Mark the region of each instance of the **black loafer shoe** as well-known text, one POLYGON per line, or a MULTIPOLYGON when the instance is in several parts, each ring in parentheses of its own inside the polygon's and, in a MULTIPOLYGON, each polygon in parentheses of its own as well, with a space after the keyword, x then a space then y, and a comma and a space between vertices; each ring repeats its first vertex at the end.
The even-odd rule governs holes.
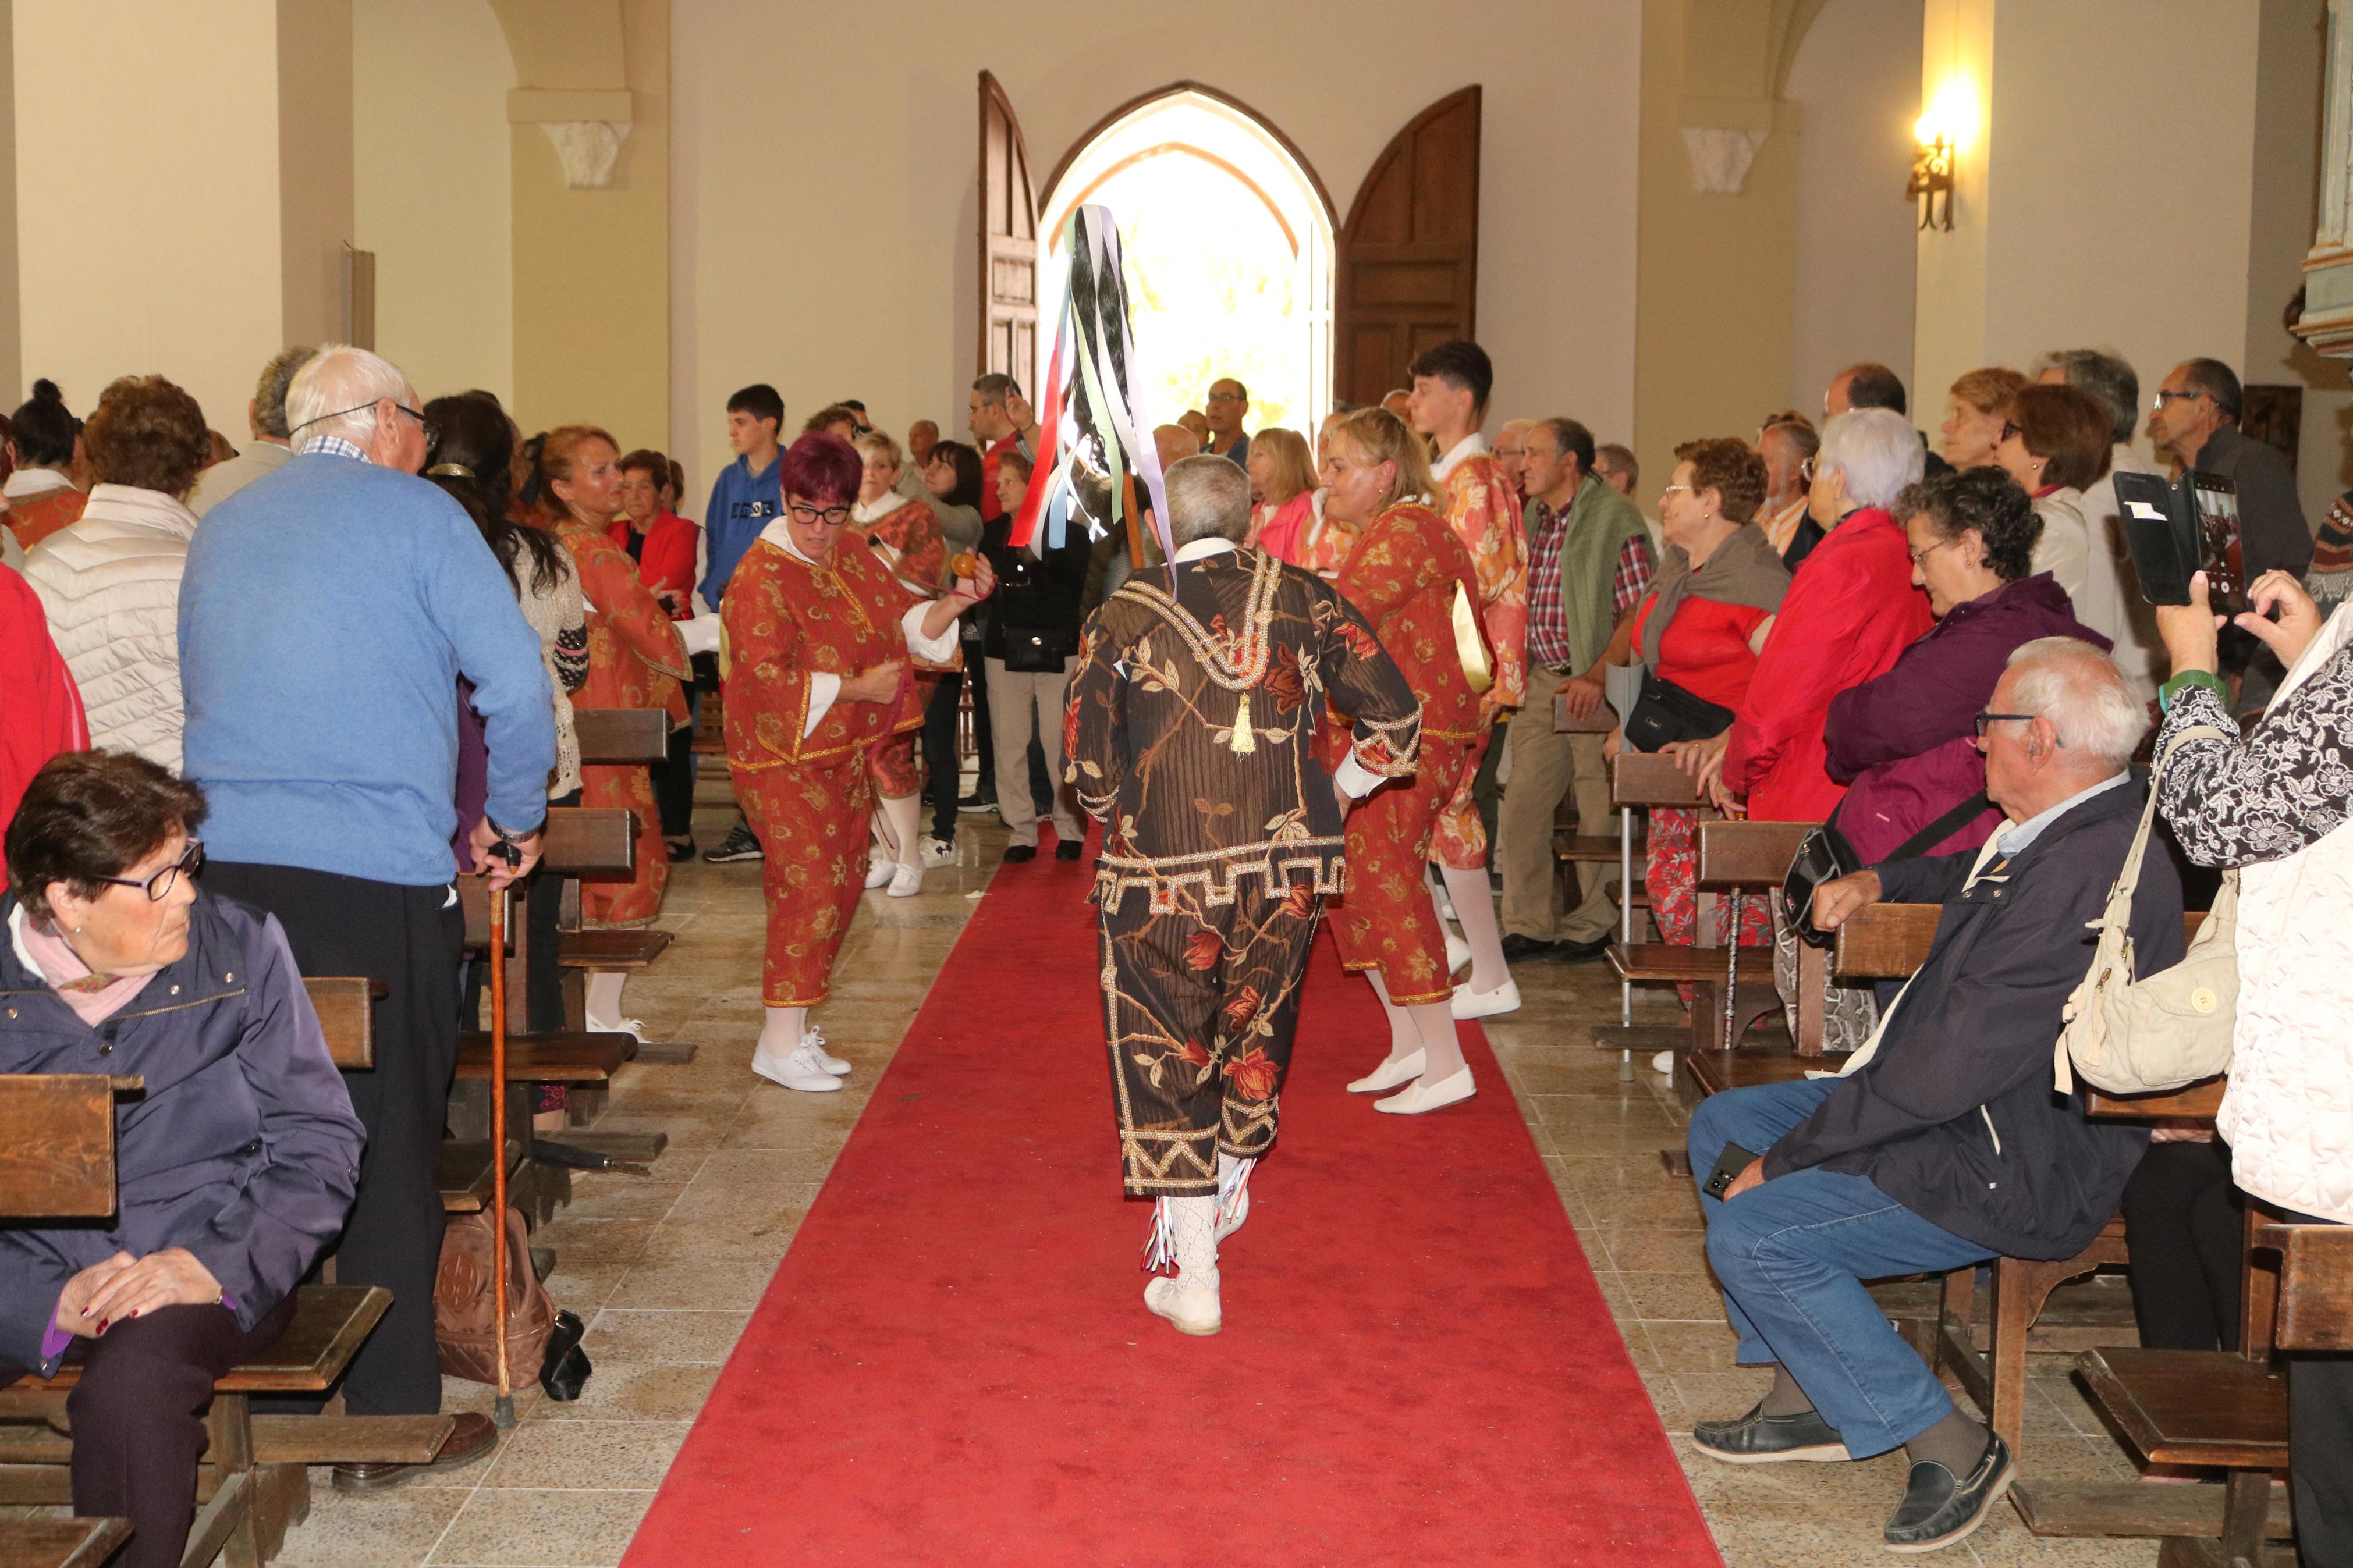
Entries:
POLYGON ((1606 934, 1586 942, 1565 941, 1556 945, 1553 956, 1561 962, 1571 963, 1588 963, 1601 958, 1612 944, 1615 938, 1606 934))
POLYGON ((1030 845, 1010 845, 1004 850, 1003 858, 1005 863, 1025 863, 1034 859, 1037 852, 1035 847, 1030 845))
POLYGON ((1737 1420, 1694 1423, 1694 1442, 1710 1457, 1727 1463, 1750 1464, 1794 1460, 1842 1461, 1851 1458, 1839 1433, 1812 1410, 1790 1416, 1766 1416, 1761 1403, 1737 1420))
POLYGON ((1064 839, 1057 843, 1054 858, 1059 861, 1078 861, 1082 857, 1083 846, 1080 841, 1064 839))
POLYGON ((1555 956, 1563 944, 1531 937, 1521 933, 1509 933, 1501 938, 1501 951, 1507 963, 1519 963, 1555 956))
POLYGON ((1907 1553, 1935 1551, 1962 1540, 1978 1528, 2011 1485, 2017 1468, 2006 1443, 1997 1435, 1991 1436, 1985 1455, 1967 1478, 1958 1480, 1941 1464, 1923 1461, 1911 1465, 1905 1500, 1887 1522, 1883 1537, 1889 1549, 1907 1553))

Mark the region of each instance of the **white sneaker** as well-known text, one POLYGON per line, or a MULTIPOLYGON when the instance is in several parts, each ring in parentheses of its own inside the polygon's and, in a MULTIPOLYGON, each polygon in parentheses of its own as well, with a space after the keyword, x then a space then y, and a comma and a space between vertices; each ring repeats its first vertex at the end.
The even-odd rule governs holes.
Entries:
POLYGON ((893 876, 889 880, 888 897, 903 898, 914 896, 922 891, 924 877, 924 868, 920 865, 902 865, 895 866, 893 876))
POLYGON ((1418 1080, 1401 1093, 1376 1102, 1375 1109, 1384 1113, 1410 1115, 1425 1113, 1471 1098, 1477 1092, 1471 1070, 1467 1065, 1438 1085, 1427 1086, 1418 1080))
POLYGON ((1449 929, 1445 933, 1445 947, 1446 960, 1450 975, 1460 971, 1472 962, 1472 952, 1467 942, 1449 929))
POLYGON ((1507 980, 1504 984, 1491 991, 1477 994, 1459 985, 1453 992, 1450 1004, 1451 1016, 1457 1020, 1472 1020, 1514 1012, 1521 1006, 1521 996, 1515 982, 1507 980))
POLYGON ((612 1032, 628 1034, 641 1045, 649 1043, 643 1020, 633 1018, 624 1018, 613 1023, 603 1023, 592 1018, 585 1018, 586 1032, 597 1033, 612 1032))
POLYGON ((806 1042, 780 1062, 755 1048, 751 1066, 755 1074, 788 1089, 811 1093, 836 1092, 841 1089, 841 1082, 820 1065, 815 1049, 806 1042))
POLYGON ((849 1074, 853 1070, 851 1062, 832 1056, 826 1051, 824 1037, 819 1030, 813 1026, 806 1028, 802 1040, 802 1047, 811 1052, 818 1065, 827 1072, 838 1077, 849 1074))
POLYGON ((952 839, 928 838, 923 841, 920 850, 921 864, 926 868, 936 868, 955 864, 956 847, 952 839))
POLYGON ((1385 1062, 1372 1073, 1347 1085, 1347 1092, 1357 1094, 1383 1092, 1419 1078, 1425 1067, 1426 1050, 1419 1048, 1407 1056, 1393 1062, 1385 1062))
POLYGON ((864 887, 869 889, 880 889, 890 885, 893 880, 898 868, 895 861, 884 859, 870 861, 870 868, 865 879, 864 887))
POLYGON ((1674 1053, 1671 1050, 1658 1052, 1651 1059, 1650 1064, 1652 1070, 1662 1075, 1672 1076, 1674 1063, 1674 1053))
POLYGON ((1220 1294, 1214 1282, 1205 1288, 1190 1287, 1168 1278, 1155 1278, 1149 1282, 1143 1296, 1148 1310, 1167 1321, 1181 1332, 1198 1337, 1219 1334, 1222 1327, 1220 1294))

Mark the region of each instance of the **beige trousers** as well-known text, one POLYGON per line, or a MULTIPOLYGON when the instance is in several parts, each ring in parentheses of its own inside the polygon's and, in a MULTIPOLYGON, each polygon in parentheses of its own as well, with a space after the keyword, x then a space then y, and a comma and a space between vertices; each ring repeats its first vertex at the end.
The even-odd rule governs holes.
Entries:
POLYGON ((1555 697, 1566 679, 1541 665, 1530 665, 1526 702, 1511 716, 1506 732, 1512 767, 1498 813, 1498 858, 1503 872, 1502 931, 1542 941, 1589 942, 1611 932, 1618 912, 1605 888, 1611 864, 1583 862, 1575 868, 1582 882, 1580 902, 1564 919, 1559 912, 1555 880, 1554 818, 1560 801, 1574 789, 1580 837, 1608 836, 1617 831, 1599 734, 1561 734, 1555 731, 1555 697))
POLYGON ((998 811, 1011 833, 1009 843, 1035 847, 1039 837, 1027 752, 1034 730, 1042 746, 1048 775, 1054 784, 1053 825, 1061 840, 1077 843, 1083 838, 1071 792, 1063 781, 1062 744, 1069 660, 1062 671, 1040 673, 1011 672, 1000 658, 986 658, 998 811))

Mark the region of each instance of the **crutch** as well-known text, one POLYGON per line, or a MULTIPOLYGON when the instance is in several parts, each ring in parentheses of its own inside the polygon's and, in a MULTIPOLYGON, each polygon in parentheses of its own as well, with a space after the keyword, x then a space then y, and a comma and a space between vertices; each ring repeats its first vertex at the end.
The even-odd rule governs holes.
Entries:
MULTIPOLYGON (((496 1353, 497 1395, 492 1420, 500 1430, 512 1430, 516 1425, 511 1377, 509 1345, 509 1258, 505 1236, 508 1207, 507 1119, 508 1115, 506 967, 507 895, 503 889, 489 890, 489 987, 491 999, 492 1201, 493 1212, 491 1247, 496 1353)), ((514 866, 521 858, 512 846, 501 844, 494 852, 514 866)))

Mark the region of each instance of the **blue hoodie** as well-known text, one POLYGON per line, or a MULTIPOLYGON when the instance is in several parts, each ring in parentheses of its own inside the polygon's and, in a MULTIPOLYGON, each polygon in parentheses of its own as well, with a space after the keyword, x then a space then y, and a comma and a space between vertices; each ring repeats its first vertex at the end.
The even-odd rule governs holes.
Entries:
POLYGON ((719 473, 704 519, 708 572, 700 586, 702 600, 716 611, 737 563, 765 526, 783 511, 779 482, 782 450, 759 475, 752 474, 747 458, 740 455, 719 473))

